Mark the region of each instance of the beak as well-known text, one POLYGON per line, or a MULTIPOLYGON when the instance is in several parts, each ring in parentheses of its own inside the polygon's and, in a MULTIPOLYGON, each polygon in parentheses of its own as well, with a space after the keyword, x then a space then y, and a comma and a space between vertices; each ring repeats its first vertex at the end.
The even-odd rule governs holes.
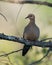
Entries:
POLYGON ((30 17, 28 17, 28 16, 24 18, 26 19, 30 17))

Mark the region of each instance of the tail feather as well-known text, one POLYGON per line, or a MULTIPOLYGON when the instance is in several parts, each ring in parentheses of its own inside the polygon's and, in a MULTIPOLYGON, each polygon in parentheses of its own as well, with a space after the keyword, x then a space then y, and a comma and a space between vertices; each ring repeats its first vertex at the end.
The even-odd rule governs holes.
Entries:
POLYGON ((24 45, 22 53, 22 56, 25 56, 28 51, 29 50, 31 46, 25 45, 24 45))

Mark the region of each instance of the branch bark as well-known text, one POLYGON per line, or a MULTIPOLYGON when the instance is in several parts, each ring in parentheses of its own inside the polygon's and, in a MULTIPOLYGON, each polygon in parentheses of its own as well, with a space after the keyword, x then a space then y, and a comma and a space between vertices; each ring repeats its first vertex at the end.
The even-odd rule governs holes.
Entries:
POLYGON ((52 3, 51 3, 44 1, 45 2, 39 1, 19 1, 18 3, 22 4, 26 3, 24 4, 30 3, 28 4, 33 4, 44 5, 52 7, 52 3))
POLYGON ((51 7, 52 7, 52 3, 47 2, 45 1, 46 2, 36 1, 20 1, 17 3, 24 4, 28 4, 26 3, 33 4, 44 5, 51 7))
POLYGON ((51 7, 52 7, 52 3, 44 1, 45 2, 40 1, 36 1, 24 0, 26 1, 22 0, 24 1, 20 1, 14 2, 12 0, 12 3, 23 4, 34 4, 41 5, 45 5, 51 7))
MULTIPOLYGON (((50 41, 47 42, 43 41, 37 41, 39 40, 35 41, 29 41, 22 38, 17 37, 13 36, 9 36, 2 33, 0 33, 0 39, 3 40, 7 40, 11 41, 18 42, 22 44, 30 45, 34 46, 43 47, 47 47, 52 48, 52 42, 50 41)), ((50 39, 52 39, 51 37, 50 39)), ((49 38, 48 37, 48 39, 49 39, 49 38)))
MULTIPOLYGON (((13 1, 7 1, 11 3, 23 4, 32 4, 43 5, 47 6, 52 7, 52 3, 44 1, 45 2, 39 1, 33 1, 28 0, 24 1, 15 1, 17 2, 13 1)), ((2 0, 0 0, 0 1, 1 1, 2 0)))

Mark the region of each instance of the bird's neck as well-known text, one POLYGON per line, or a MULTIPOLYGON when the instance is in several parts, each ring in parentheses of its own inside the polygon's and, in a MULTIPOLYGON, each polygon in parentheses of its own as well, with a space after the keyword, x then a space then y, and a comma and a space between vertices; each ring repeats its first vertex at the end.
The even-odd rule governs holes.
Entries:
POLYGON ((30 22, 30 24, 35 24, 35 19, 31 19, 30 22))

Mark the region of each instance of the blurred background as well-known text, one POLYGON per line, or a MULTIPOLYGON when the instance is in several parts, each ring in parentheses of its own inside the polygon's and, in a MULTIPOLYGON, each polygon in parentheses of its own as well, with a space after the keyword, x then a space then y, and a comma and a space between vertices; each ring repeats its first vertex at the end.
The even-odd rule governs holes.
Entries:
MULTIPOLYGON (((25 17, 30 13, 33 13, 35 16, 35 20, 37 25, 40 29, 40 35, 39 40, 50 37, 52 37, 52 7, 45 6, 43 5, 29 4, 16 4, 16 2, 20 1, 18 0, 0 0, 0 13, 1 13, 6 17, 7 21, 0 15, 0 33, 3 33, 7 35, 12 35, 18 37, 23 37, 23 31, 25 27, 29 22, 28 21, 30 20, 27 19, 26 21, 25 17), (12 2, 14 3, 9 3, 12 2), (9 2, 6 2, 7 1, 9 2)), ((41 58, 46 54, 47 50, 46 48, 43 49, 39 47, 32 47, 34 48, 30 49, 26 56, 23 57, 21 51, 17 53, 12 54, 7 57, 0 57, 0 65, 28 65, 28 64, 41 58)), ((21 49, 22 47, 23 49, 23 45, 16 42, 8 41, 4 40, 0 40, 0 54, 2 54, 17 50, 21 49)), ((49 54, 43 61, 36 65, 52 65, 52 54, 51 56, 52 53, 49 53, 49 54)), ((52 0, 36 0, 39 1, 43 1, 44 2, 45 1, 51 3, 52 3, 52 0)))

